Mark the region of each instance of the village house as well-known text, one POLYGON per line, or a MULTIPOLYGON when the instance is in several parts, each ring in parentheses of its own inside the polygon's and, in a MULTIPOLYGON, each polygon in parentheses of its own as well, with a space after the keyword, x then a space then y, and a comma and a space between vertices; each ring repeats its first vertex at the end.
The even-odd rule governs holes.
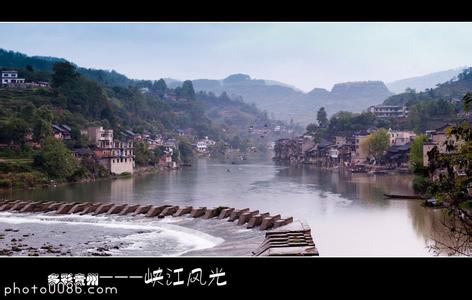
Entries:
POLYGON ((52 127, 54 139, 55 138, 59 140, 70 140, 71 138, 71 128, 67 125, 63 124, 57 125, 59 124, 53 124, 52 127))
POLYGON ((74 149, 73 152, 74 157, 78 159, 81 159, 85 157, 92 157, 94 156, 94 152, 88 148, 76 148, 78 149, 74 149))
POLYGON ((368 149, 366 146, 367 141, 368 137, 368 134, 359 134, 355 136, 354 141, 354 147, 353 151, 351 155, 352 159, 353 164, 361 163, 365 162, 367 159, 369 155, 368 149))
POLYGON ((163 146, 170 148, 177 149, 178 149, 178 142, 177 140, 173 138, 168 138, 170 139, 165 140, 163 144, 163 146))
POLYGON ((87 130, 88 141, 94 146, 94 151, 95 155, 98 159, 100 164, 104 166, 112 174, 133 173, 134 167, 135 166, 134 155, 133 141, 126 141, 124 142, 113 139, 113 130, 106 130, 101 127, 89 127, 87 130))
POLYGON ((158 163, 160 167, 164 167, 174 169, 178 168, 177 167, 177 161, 176 163, 173 159, 174 150, 175 148, 164 146, 164 150, 159 159, 159 163, 158 163))
POLYGON ((409 161, 410 143, 405 144, 401 145, 394 144, 388 148, 384 157, 386 165, 395 168, 408 168, 409 166, 409 161))
POLYGON ((396 145, 397 146, 405 145, 410 143, 416 136, 416 134, 412 131, 396 131, 389 129, 388 133, 389 137, 390 146, 396 145))
POLYGON ((302 152, 302 143, 299 138, 293 139, 283 138, 285 139, 280 139, 276 141, 274 148, 275 155, 274 158, 275 161, 287 161, 294 164, 298 163, 302 163, 304 160, 304 155, 302 152))
POLYGON ((338 155, 337 151, 334 152, 333 144, 323 139, 320 143, 316 143, 310 148, 304 151, 303 150, 304 156, 304 163, 313 164, 319 167, 329 167, 336 163, 333 159, 336 160, 338 155))
POLYGON ((457 145, 462 142, 456 140, 455 136, 448 136, 447 132, 448 128, 454 126, 454 124, 447 124, 433 131, 429 131, 427 135, 429 140, 423 144, 423 166, 429 166, 429 161, 428 154, 432 149, 436 147, 439 153, 447 153, 447 144, 457 145))
POLYGON ((140 138, 138 134, 135 133, 130 130, 125 130, 120 132, 121 135, 123 140, 126 141, 132 141, 136 140, 140 138))
POLYGON ((12 71, 2 71, 1 74, 1 85, 4 87, 25 88, 35 88, 42 87, 46 88, 50 87, 48 82, 40 81, 34 81, 28 82, 23 78, 19 78, 18 75, 18 71, 14 70, 10 70, 12 71))
POLYGON ((201 153, 205 153, 208 152, 208 148, 207 144, 203 141, 198 141, 196 144, 196 148, 197 152, 201 153))
POLYGON ((198 143, 194 144, 193 143, 194 148, 200 153, 208 153, 209 149, 209 147, 213 146, 217 143, 216 142, 210 139, 207 136, 203 139, 196 142, 198 143))
POLYGON ((381 118, 407 118, 409 112, 408 107, 404 106, 394 105, 379 105, 375 106, 372 106, 368 108, 368 112, 373 113, 376 117, 381 118))
POLYGON ((21 84, 25 82, 25 79, 23 78, 19 78, 18 76, 18 72, 14 70, 11 70, 7 71, 2 71, 1 74, 2 85, 4 86, 13 84, 21 84))

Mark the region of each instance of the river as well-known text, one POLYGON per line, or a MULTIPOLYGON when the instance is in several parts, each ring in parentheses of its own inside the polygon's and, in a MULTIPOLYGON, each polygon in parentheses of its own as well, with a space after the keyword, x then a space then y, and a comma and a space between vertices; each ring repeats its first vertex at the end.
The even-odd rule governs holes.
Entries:
POLYGON ((169 203, 177 205, 202 206, 209 207, 223 205, 238 208, 249 208, 306 221, 311 227, 314 240, 321 256, 417 256, 434 255, 428 248, 433 238, 441 240, 447 239, 447 235, 440 223, 441 211, 423 208, 417 200, 385 200, 383 193, 402 194, 412 194, 412 175, 378 175, 354 174, 318 169, 308 166, 291 167, 274 164, 271 160, 246 162, 239 164, 223 163, 200 158, 190 167, 186 167, 181 170, 126 178, 27 191, 17 191, 3 197, 28 200, 85 201, 152 204, 169 203))

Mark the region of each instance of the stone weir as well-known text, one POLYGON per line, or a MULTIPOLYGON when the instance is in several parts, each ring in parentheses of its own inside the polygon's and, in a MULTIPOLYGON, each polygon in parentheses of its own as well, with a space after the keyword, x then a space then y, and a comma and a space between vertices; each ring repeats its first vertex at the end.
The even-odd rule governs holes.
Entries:
POLYGON ((83 203, 59 202, 52 201, 42 202, 15 200, 0 201, 0 211, 31 213, 74 214, 82 215, 86 214, 97 215, 103 214, 116 215, 127 215, 163 218, 167 216, 177 217, 187 215, 192 218, 213 219, 227 220, 241 226, 245 226, 249 229, 257 229, 265 231, 265 239, 258 249, 251 252, 255 256, 318 256, 319 254, 312 239, 310 227, 301 221, 295 220, 291 217, 283 218, 278 214, 273 216, 267 212, 261 213, 257 210, 252 210, 248 208, 238 209, 222 206, 209 208, 205 207, 200 207, 165 205, 156 206, 152 205, 124 204, 87 202, 83 203))

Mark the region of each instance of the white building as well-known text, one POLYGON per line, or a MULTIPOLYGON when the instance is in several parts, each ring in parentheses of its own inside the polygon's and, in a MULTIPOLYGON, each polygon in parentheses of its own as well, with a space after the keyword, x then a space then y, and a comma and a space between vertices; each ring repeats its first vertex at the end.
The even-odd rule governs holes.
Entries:
POLYGON ((87 128, 87 133, 88 141, 93 144, 99 146, 97 147, 106 148, 111 147, 113 143, 113 130, 106 130, 102 128, 104 127, 91 127, 87 128))
POLYGON ((25 83, 25 79, 23 78, 19 78, 18 76, 18 72, 13 70, 9 71, 2 71, 1 74, 2 85, 17 84, 25 83))
POLYGON ((133 173, 135 165, 134 154, 133 141, 122 142, 113 139, 113 130, 106 130, 101 127, 89 127, 87 130, 88 141, 96 146, 95 153, 96 157, 99 159, 99 163, 109 170, 111 174, 133 173))
POLYGON ((405 145, 409 143, 413 140, 416 135, 413 131, 394 131, 390 129, 389 129, 388 133, 390 141, 390 146, 396 145, 397 146, 405 145))
POLYGON ((208 147, 206 143, 203 141, 198 141, 196 145, 197 151, 203 153, 203 152, 207 152, 208 151, 208 147))
POLYGON ((368 108, 368 112, 372 113, 376 116, 380 118, 406 118, 408 115, 408 109, 406 106, 392 105, 380 105, 376 106, 372 106, 368 108))

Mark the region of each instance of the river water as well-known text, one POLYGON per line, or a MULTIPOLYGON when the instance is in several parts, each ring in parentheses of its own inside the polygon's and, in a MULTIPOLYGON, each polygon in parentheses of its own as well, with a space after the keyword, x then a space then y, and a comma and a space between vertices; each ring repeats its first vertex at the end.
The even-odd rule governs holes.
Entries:
MULTIPOLYGON (((423 208, 417 200, 385 200, 383 193, 402 194, 412 194, 412 177, 408 175, 378 175, 354 174, 318 169, 309 166, 291 167, 275 164, 269 160, 255 161, 239 164, 223 163, 200 158, 192 166, 176 171, 118 179, 29 191, 18 191, 6 196, 13 199, 71 201, 82 202, 89 201, 123 203, 160 204, 168 204, 211 207, 223 205, 237 208, 249 208, 302 220, 310 225, 315 243, 321 256, 418 256, 433 255, 428 247, 433 239, 446 240, 447 235, 440 223, 441 211, 423 208)), ((217 238, 227 239, 231 238, 223 230, 229 230, 227 224, 225 228, 209 232, 217 238)), ((238 237, 240 242, 256 237, 242 234, 238 237)), ((212 226, 217 229, 217 221, 212 223, 198 223, 197 226, 212 226)), ((214 240, 206 239, 209 248, 215 245, 214 240)), ((186 248, 175 252, 167 252, 170 256, 186 248)), ((130 252, 137 255, 141 252, 130 252)))

